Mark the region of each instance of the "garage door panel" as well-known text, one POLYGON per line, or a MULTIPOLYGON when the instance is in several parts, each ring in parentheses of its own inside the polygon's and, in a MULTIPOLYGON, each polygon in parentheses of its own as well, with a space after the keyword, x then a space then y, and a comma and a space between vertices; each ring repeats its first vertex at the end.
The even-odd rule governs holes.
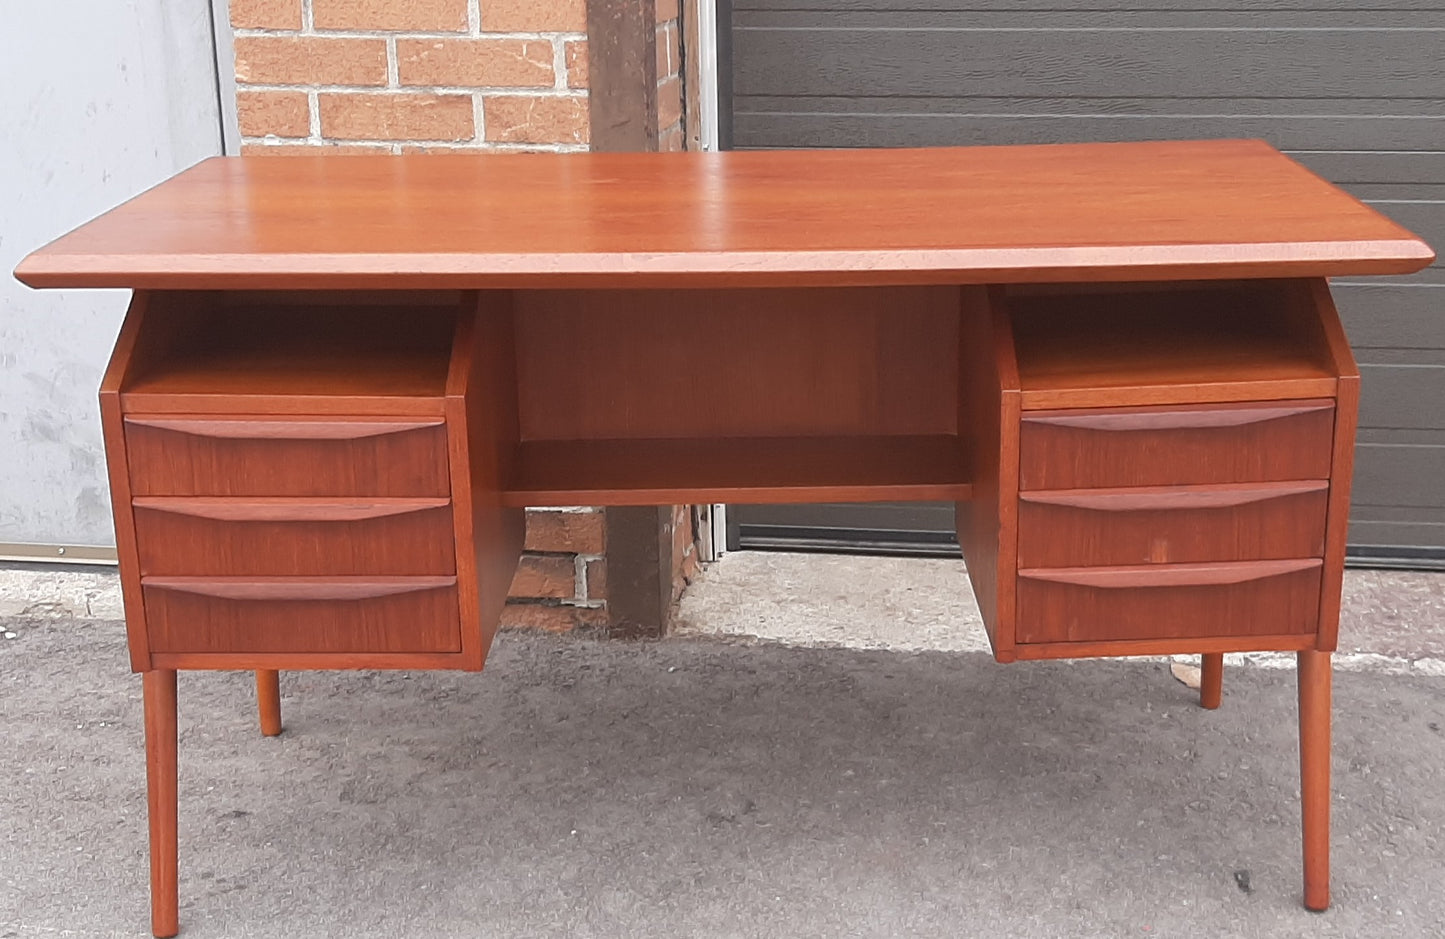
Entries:
POLYGON ((1361 364, 1361 391, 1360 423, 1368 427, 1384 429, 1424 429, 1445 430, 1445 350, 1413 354, 1412 358, 1427 360, 1408 364, 1361 364), (1435 406, 1421 406, 1432 401, 1435 406), (1427 361, 1432 358, 1438 360, 1432 364, 1427 361))
MULTIPOLYGON (((1445 0, 1271 0, 1266 10, 1255 0, 745 0, 734 0, 732 138, 739 148, 982 145, 1248 137, 1265 139, 1438 246, 1445 242, 1445 0)), ((1363 372, 1363 395, 1350 544, 1383 545, 1445 558, 1445 261, 1415 276, 1337 280, 1332 287, 1363 372)))
MULTIPOLYGON (((843 13, 884 9, 901 12, 957 11, 962 12, 984 11, 1054 13, 1075 13, 1124 12, 1148 14, 1180 10, 1197 11, 1202 5, 1196 0, 1018 0, 734 0, 734 11, 814 11, 843 13)), ((1306 13, 1317 11, 1369 11, 1371 4, 1360 0, 1271 0, 1270 6, 1274 11, 1306 13)), ((1439 0, 1384 0, 1375 4, 1382 9, 1374 12, 1440 12, 1439 0)), ((1206 9, 1225 12, 1258 13, 1259 0, 1211 0, 1206 9)))
POLYGON ((1273 102, 1279 114, 1237 114, 1235 101, 1216 101, 1212 113, 1181 111, 1169 116, 1107 112, 1098 100, 1091 101, 1093 113, 1032 114, 977 110, 970 100, 946 99, 953 111, 910 110, 905 102, 860 102, 861 113, 831 113, 810 99, 792 98, 784 109, 762 110, 748 98, 735 98, 734 137, 738 148, 762 147, 991 145, 1174 139, 1259 137, 1286 151, 1351 151, 1355 153, 1380 148, 1408 151, 1427 151, 1445 142, 1445 118, 1373 118, 1290 114, 1291 102, 1273 102))
POLYGON ((1445 18, 1439 11, 1402 10, 1397 8, 1365 10, 1357 2, 1349 9, 1280 9, 1256 4, 1250 9, 1200 9, 1199 3, 1161 3, 1154 9, 1067 9, 1031 10, 1008 7, 985 9, 958 2, 906 7, 886 2, 858 4, 845 8, 808 7, 783 0, 733 5, 733 24, 735 29, 786 29, 827 27, 832 30, 900 30, 904 29, 965 30, 1041 29, 1052 30, 1157 30, 1161 29, 1301 31, 1327 29, 1439 29, 1445 18))
POLYGON ((1040 94, 1097 97, 1138 96, 1238 96, 1244 88, 1254 97, 1436 97, 1445 83, 1445 58, 1439 55, 1441 34, 1432 30, 1302 30, 1116 29, 1075 31, 1046 29, 845 29, 830 25, 825 29, 743 29, 745 40, 734 42, 734 94, 920 95, 943 96, 1040 94), (927 70, 915 67, 919 60, 931 63, 927 70))
MULTIPOLYGON (((1445 350, 1445 286, 1400 286, 1336 282, 1331 287, 1349 339, 1361 361, 1372 358, 1370 350, 1381 348, 1413 348, 1445 350)), ((1437 401, 1445 401, 1443 394, 1437 401)))
POLYGON ((1445 505, 1445 446, 1430 446, 1408 443, 1361 443, 1356 449, 1353 503, 1356 518, 1366 519, 1377 516, 1371 507, 1408 507, 1431 508, 1445 505))
POLYGON ((1410 549, 1417 549, 1419 554, 1425 554, 1438 545, 1445 544, 1445 522, 1413 521, 1392 521, 1388 520, 1352 518, 1349 527, 1348 539, 1356 554, 1365 553, 1359 549, 1371 546, 1389 546, 1396 549, 1394 553, 1407 559, 1413 555, 1410 549))
MULTIPOLYGON (((1445 187, 1445 150, 1438 152, 1374 152, 1355 150, 1344 152, 1319 152, 1313 143, 1312 148, 1291 152, 1291 156, 1319 174, 1341 185, 1369 184, 1376 185, 1418 184, 1422 186, 1445 187)), ((1388 132, 1389 127, 1377 127, 1373 146, 1397 146, 1388 132), (1388 133, 1378 134, 1383 129, 1388 133)), ((1432 125, 1441 136, 1437 137, 1435 146, 1445 148, 1445 116, 1425 122, 1432 125)), ((1436 115, 1445 115, 1445 101, 1432 102, 1436 115)), ((1378 126, 1382 122, 1378 119, 1372 119, 1378 126)), ((1382 107, 1394 107, 1384 103, 1382 107)))

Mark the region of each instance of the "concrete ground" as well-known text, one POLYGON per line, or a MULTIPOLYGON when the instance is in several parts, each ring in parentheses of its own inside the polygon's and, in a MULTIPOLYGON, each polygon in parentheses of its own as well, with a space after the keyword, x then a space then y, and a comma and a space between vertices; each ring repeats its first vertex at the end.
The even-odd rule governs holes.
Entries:
MULTIPOLYGON (((1161 661, 997 664, 979 652, 910 648, 897 637, 929 632, 940 649, 969 647, 945 626, 949 570, 923 562, 738 555, 711 568, 683 604, 690 634, 649 644, 516 634, 500 636, 485 673, 298 673, 282 677, 287 733, 273 740, 258 736, 248 675, 184 674, 181 684, 181 912, 184 937, 859 936, 1113 937, 1118 936, 1445 936, 1445 680, 1437 671, 1445 579, 1436 575, 1359 575, 1350 590, 1393 639, 1356 653, 1336 679, 1335 907, 1319 916, 1300 908, 1293 677, 1287 670, 1249 664, 1227 670, 1223 708, 1205 713, 1161 661), (805 609, 829 649, 695 634, 769 620, 757 611, 805 609)), ((57 605, 5 617, 0 666, 0 939, 147 935, 144 798, 139 679, 127 673, 121 624, 57 605)), ((76 601, 105 613, 102 595, 76 601)))

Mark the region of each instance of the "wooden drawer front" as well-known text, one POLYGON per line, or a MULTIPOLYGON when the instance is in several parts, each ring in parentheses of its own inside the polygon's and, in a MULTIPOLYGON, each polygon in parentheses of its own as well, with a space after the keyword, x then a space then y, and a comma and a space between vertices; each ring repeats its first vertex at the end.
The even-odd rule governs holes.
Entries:
POLYGON ((320 653, 449 652, 461 651, 456 577, 286 578, 275 579, 150 577, 142 579, 149 643, 153 653, 320 653))
POLYGON ((1318 559, 1104 568, 1040 569, 1019 571, 1017 598, 1018 643, 1171 639, 1238 636, 1308 634, 1317 631, 1322 562, 1318 559))
POLYGON ((1304 401, 1173 407, 1025 412, 1021 426, 1020 488, 1024 490, 1249 482, 1330 478, 1334 410, 1331 400, 1304 401))
POLYGON ((148 496, 134 499, 134 517, 142 575, 442 575, 456 573, 451 506, 447 499, 256 499, 148 496))
POLYGON ((125 429, 132 493, 138 496, 397 496, 442 497, 449 494, 445 429, 441 420, 416 420, 216 418, 190 419, 127 417, 125 429))
POLYGON ((1328 484, 1325 480, 1224 486, 1195 486, 1119 489, 1043 490, 1021 493, 1019 521, 1019 567, 1031 568, 1323 557, 1328 484))

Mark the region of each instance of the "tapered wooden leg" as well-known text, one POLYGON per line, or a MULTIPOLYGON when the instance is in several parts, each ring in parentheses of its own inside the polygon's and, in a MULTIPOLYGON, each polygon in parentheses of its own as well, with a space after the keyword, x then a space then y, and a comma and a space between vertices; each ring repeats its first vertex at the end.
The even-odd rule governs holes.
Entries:
POLYGON ((1200 706, 1206 709, 1216 709, 1220 706, 1222 695, 1223 653, 1206 653, 1201 658, 1200 706))
POLYGON ((1303 651, 1298 654, 1298 677, 1300 737, 1304 904, 1307 909, 1321 911, 1327 909, 1330 901, 1329 884, 1330 846, 1329 842, 1331 786, 1331 710, 1332 656, 1329 652, 1303 651))
POLYGON ((255 674, 259 715, 261 731, 265 736, 278 736, 282 731, 281 708, 279 682, 279 671, 270 669, 258 669, 255 674))
POLYGON ((143 673, 144 716, 147 765, 148 813, 150 837, 152 927, 155 937, 174 937, 178 931, 178 837, 176 672, 172 670, 156 670, 143 673))

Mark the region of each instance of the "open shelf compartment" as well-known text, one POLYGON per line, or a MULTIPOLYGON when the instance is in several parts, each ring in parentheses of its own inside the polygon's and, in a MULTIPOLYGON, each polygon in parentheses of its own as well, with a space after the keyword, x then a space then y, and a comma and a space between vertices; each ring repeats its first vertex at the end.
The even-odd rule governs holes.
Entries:
POLYGON ((964 499, 968 494, 967 441, 960 435, 958 386, 960 296, 958 287, 528 291, 495 298, 498 316, 509 305, 514 328, 519 443, 502 486, 504 503, 513 506, 964 499))
POLYGON ((269 411, 285 400, 287 410, 323 413, 440 412, 463 295, 457 292, 159 292, 150 294, 135 354, 121 390, 127 411, 194 412, 269 411))
POLYGON ((1298 281, 1257 282, 1184 285, 1073 285, 1018 287, 1005 290, 1004 301, 1012 326, 1023 409, 1039 409, 1260 399, 1329 397, 1335 392, 1336 373, 1306 286, 1298 281))

